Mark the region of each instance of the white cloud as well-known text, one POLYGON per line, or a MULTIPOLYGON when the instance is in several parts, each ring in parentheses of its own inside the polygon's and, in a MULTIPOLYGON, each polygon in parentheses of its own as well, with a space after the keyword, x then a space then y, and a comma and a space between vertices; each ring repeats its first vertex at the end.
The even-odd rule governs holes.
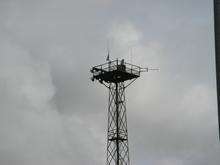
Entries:
POLYGON ((133 63, 146 67, 159 67, 160 71, 143 74, 127 92, 128 119, 130 152, 132 163, 141 165, 166 163, 194 165, 208 164, 219 165, 219 143, 217 137, 216 97, 214 93, 214 59, 214 55, 211 20, 212 11, 210 2, 206 0, 174 1, 134 1, 128 0, 125 4, 118 1, 102 0, 85 0, 81 1, 65 0, 38 0, 2 0, 0 4, 0 92, 0 164, 8 165, 63 164, 104 164, 105 160, 106 139, 107 91, 98 84, 91 83, 89 79, 90 75, 89 70, 92 65, 104 62, 106 45, 105 34, 109 38, 112 58, 117 57, 130 61, 130 51, 132 46, 133 63))
POLYGON ((143 67, 155 67, 159 66, 159 58, 161 57, 162 53, 162 47, 160 43, 155 41, 151 41, 145 42, 147 41, 142 40, 143 36, 142 34, 143 32, 136 27, 132 22, 126 21, 125 22, 121 22, 113 23, 113 24, 109 30, 109 32, 107 38, 109 39, 111 55, 114 57, 123 58, 127 59, 127 62, 132 62, 132 63, 141 65, 143 67))
POLYGON ((138 31, 134 25, 130 22, 128 21, 126 22, 118 22, 113 24, 109 30, 107 37, 109 41, 111 51, 113 55, 120 58, 129 56, 129 52, 132 47, 139 45, 140 41, 142 35, 140 31, 138 31))
POLYGON ((59 113, 52 99, 53 99, 55 92, 55 88, 53 84, 49 65, 46 63, 35 59, 31 56, 29 51, 16 44, 6 39, 0 43, 0 78, 1 82, 0 86, 1 96, 1 101, 0 122, 1 126, 0 133, 1 137, 0 144, 0 155, 2 155, 0 159, 1 164, 9 165, 14 164, 30 165, 41 164, 45 165, 54 164, 88 164, 89 159, 91 164, 97 164, 98 161, 95 158, 97 153, 90 149, 95 149, 94 142, 99 142, 99 139, 95 140, 97 136, 91 122, 91 127, 87 127, 81 118, 73 115, 66 116, 59 113), (81 159, 82 156, 86 159, 81 159))
POLYGON ((109 35, 108 37, 114 41, 112 42, 116 42, 114 43, 119 45, 117 46, 127 47, 129 46, 138 44, 141 38, 141 34, 132 23, 128 22, 123 22, 125 23, 115 23, 111 28, 111 32, 110 30, 109 35))

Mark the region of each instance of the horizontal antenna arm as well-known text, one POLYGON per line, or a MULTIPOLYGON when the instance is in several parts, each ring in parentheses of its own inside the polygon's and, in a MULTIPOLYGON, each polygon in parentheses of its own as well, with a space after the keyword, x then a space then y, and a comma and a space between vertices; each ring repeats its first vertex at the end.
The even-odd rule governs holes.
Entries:
POLYGON ((140 68, 140 72, 147 72, 151 70, 155 71, 159 71, 159 68, 140 68))

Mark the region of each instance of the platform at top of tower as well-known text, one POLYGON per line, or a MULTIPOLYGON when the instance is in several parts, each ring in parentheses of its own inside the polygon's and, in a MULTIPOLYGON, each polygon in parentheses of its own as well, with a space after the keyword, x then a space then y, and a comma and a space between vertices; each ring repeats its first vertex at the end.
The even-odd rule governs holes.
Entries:
POLYGON ((99 65, 92 67, 91 72, 93 75, 92 80, 96 80, 95 79, 101 82, 105 81, 105 82, 109 83, 113 83, 122 82, 136 78, 140 77, 141 67, 127 63, 124 62, 124 59, 121 60, 109 61, 109 62, 99 65))

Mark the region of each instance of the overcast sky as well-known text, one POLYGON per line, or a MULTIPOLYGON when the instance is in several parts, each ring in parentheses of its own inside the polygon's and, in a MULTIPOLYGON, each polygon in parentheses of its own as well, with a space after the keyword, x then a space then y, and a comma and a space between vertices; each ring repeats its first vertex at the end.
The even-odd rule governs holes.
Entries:
POLYGON ((102 85, 90 81, 90 68, 94 65, 104 63, 106 58, 106 44, 108 40, 111 54, 110 59, 125 58, 125 61, 146 67, 160 67, 160 72, 143 73, 135 83, 127 89, 127 109, 131 163, 138 165, 219 165, 220 159, 220 144, 218 140, 217 111, 215 84, 215 72, 213 26, 213 11, 212 0, 129 0, 123 1, 111 0, 0 0, 0 159, 0 165, 101 165, 105 164, 106 150, 107 109, 108 91, 102 85))

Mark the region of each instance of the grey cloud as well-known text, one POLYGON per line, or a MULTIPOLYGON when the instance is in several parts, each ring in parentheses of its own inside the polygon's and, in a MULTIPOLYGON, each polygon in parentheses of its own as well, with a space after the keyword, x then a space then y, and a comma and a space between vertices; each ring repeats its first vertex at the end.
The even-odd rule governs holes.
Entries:
POLYGON ((219 143, 217 137, 217 129, 214 54, 212 11, 212 0, 190 0, 146 1, 142 0, 121 2, 112 0, 75 1, 67 0, 62 1, 52 0, 41 1, 13 0, 9 1, 3 0, 0 4, 0 88, 1 94, 0 123, 0 164, 32 164, 105 164, 105 133, 107 122, 107 90, 96 83, 92 83, 89 79, 90 75, 89 70, 92 65, 104 62, 106 55, 106 40, 111 39, 111 57, 125 58, 130 61, 129 44, 132 40, 133 52, 133 63, 144 66, 160 67, 160 71, 145 73, 127 91, 127 99, 130 152, 132 164, 171 164, 175 165, 190 164, 197 165, 206 164, 219 165, 219 143))

